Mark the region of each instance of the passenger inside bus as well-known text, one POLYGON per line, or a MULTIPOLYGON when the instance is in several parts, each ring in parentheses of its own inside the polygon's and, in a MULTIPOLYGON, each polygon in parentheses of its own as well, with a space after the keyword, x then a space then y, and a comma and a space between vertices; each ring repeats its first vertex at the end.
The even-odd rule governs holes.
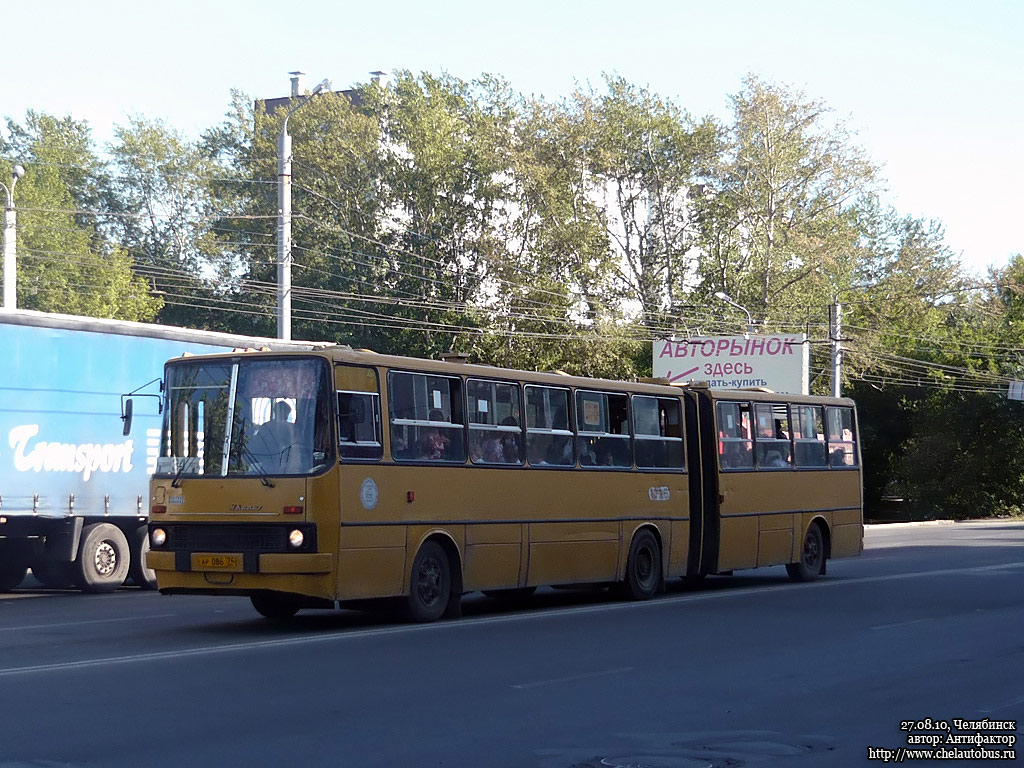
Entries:
POLYGON ((487 433, 483 436, 471 433, 470 444, 470 455, 472 463, 505 463, 501 436, 493 433, 487 433))
POLYGON ((253 438, 250 449, 262 469, 268 473, 291 471, 293 463, 292 458, 299 460, 298 452, 294 450, 296 441, 295 426, 291 421, 292 409, 287 402, 280 400, 274 406, 271 419, 259 427, 253 438))
MULTIPOLYGON (((501 433, 500 441, 500 461, 507 463, 521 463, 520 438, 520 432, 514 432, 506 431, 501 433)), ((515 417, 511 416, 507 416, 501 422, 501 426, 512 427, 518 427, 518 423, 515 417)))
POLYGON ((721 462, 723 468, 748 468, 753 466, 750 442, 746 440, 723 440, 721 462))
POLYGON ((527 439, 528 449, 528 459, 531 465, 545 465, 549 464, 548 457, 552 444, 550 436, 545 434, 529 434, 527 439))
MULTIPOLYGON (((418 458, 428 460, 443 460, 447 449, 450 444, 450 439, 444 435, 439 427, 431 426, 426 434, 420 440, 420 453, 418 458)), ((432 409, 428 415, 428 420, 432 422, 444 422, 443 413, 437 409, 432 409)))

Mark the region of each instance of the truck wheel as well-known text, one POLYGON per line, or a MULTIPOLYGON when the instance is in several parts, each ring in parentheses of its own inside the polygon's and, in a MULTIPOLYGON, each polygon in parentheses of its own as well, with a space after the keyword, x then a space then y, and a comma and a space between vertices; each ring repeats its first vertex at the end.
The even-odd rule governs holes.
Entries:
POLYGON ((73 588, 76 584, 75 564, 70 562, 44 559, 31 564, 33 576, 45 587, 51 589, 66 589, 73 588))
POLYGON ((130 549, 126 538, 119 528, 109 523, 97 523, 83 528, 77 563, 79 585, 83 591, 94 593, 112 592, 122 586, 128 574, 130 558, 130 549))
POLYGON ((0 592, 7 592, 16 588, 21 584, 27 573, 28 568, 24 563, 18 560, 13 560, 9 561, 0 561, 0 592))
POLYGON ((157 588, 157 581, 155 571, 145 567, 145 557, 150 549, 150 545, 147 525, 138 526, 132 538, 131 561, 129 567, 129 576, 134 584, 144 590, 153 590, 157 588))

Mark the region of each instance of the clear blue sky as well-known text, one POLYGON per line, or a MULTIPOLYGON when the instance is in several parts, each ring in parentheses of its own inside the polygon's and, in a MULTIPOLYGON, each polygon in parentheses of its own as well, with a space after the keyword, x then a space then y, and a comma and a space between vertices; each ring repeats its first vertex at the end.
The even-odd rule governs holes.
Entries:
POLYGON ((468 80, 484 72, 503 75, 518 91, 555 97, 569 93, 576 82, 599 84, 602 72, 614 72, 676 101, 694 115, 729 116, 728 99, 748 72, 804 90, 808 96, 824 100, 851 125, 888 182, 889 199, 901 212, 940 219, 947 228, 947 242, 976 273, 1024 249, 1019 222, 1024 218, 1024 116, 1024 3, 1017 0, 890 0, 662 1, 636 2, 533 0, 501 3, 461 0, 362 2, 231 0, 114 1, 37 0, 6 4, 2 16, 0 114, 20 120, 28 107, 87 120, 102 143, 130 113, 159 118, 192 135, 222 119, 232 87, 259 98, 287 95, 289 70, 307 71, 311 84, 329 76, 337 89, 366 80, 371 69, 447 72, 468 80))

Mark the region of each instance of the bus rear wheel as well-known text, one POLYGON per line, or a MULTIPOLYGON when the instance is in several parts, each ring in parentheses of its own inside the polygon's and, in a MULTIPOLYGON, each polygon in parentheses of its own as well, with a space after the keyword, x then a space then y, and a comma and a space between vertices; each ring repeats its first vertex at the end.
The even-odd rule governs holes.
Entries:
POLYGON ((295 596, 268 592, 255 594, 250 597, 252 605, 259 614, 272 621, 279 622, 288 621, 296 615, 300 608, 300 600, 295 596))
POLYGON ((656 594, 661 583, 661 560, 660 547, 654 534, 648 529, 643 529, 634 536, 627 561, 626 576, 624 582, 625 594, 632 600, 648 600, 656 594))
POLYGON ((824 570, 825 558, 824 539, 820 525, 813 522, 808 529, 804 541, 800 560, 786 565, 787 574, 795 581, 804 582, 815 580, 824 570))
POLYGON ((451 569, 447 554, 439 544, 433 541, 427 541, 421 548, 417 554, 413 564, 410 581, 410 589, 406 604, 406 613, 409 619, 416 622, 428 622, 437 620, 446 612, 451 596, 451 569))

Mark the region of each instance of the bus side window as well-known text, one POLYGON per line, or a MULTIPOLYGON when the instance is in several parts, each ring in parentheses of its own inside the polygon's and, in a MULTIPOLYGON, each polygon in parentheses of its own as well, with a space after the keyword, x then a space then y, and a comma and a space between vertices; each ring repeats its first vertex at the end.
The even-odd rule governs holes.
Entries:
POLYGON ((526 437, 526 446, 527 458, 531 466, 547 466, 570 467, 575 465, 573 438, 569 420, 569 391, 562 388, 528 385, 525 388, 526 406, 525 411, 527 432, 526 437))
POLYGON ((402 461, 464 462, 466 457, 464 408, 461 379, 457 377, 390 371, 389 376, 389 407, 391 450, 392 458, 402 461))
POLYGON ((724 470, 750 469, 754 467, 753 454, 753 442, 751 438, 751 416, 749 403, 727 402, 718 402, 717 409, 720 466, 724 470))
POLYGON ((467 379, 467 390, 469 425, 469 459, 475 464, 522 464, 522 425, 518 386, 509 383, 475 379, 467 379))
POLYGON ((370 393, 338 392, 339 453, 342 459, 359 460, 378 460, 382 458, 383 450, 380 434, 380 412, 379 395, 370 393))
POLYGON ((633 466, 632 443, 629 431, 628 395, 576 390, 578 446, 581 466, 626 468, 633 466))
POLYGON ((853 409, 848 407, 828 406, 826 410, 827 434, 827 441, 829 453, 829 463, 831 467, 853 467, 857 465, 856 441, 854 432, 853 409))
POLYGON ((797 466, 821 468, 826 466, 826 450, 822 410, 821 406, 801 406, 793 406, 795 449, 795 461, 797 466))
POLYGON ((790 468, 793 464, 790 424, 787 405, 782 404, 763 404, 759 403, 754 406, 757 425, 756 444, 757 466, 762 469, 771 469, 790 468))
POLYGON ((683 442, 681 435, 681 411, 679 401, 667 398, 658 398, 638 395, 632 398, 634 421, 636 464, 641 468, 682 468, 684 463, 683 442))

